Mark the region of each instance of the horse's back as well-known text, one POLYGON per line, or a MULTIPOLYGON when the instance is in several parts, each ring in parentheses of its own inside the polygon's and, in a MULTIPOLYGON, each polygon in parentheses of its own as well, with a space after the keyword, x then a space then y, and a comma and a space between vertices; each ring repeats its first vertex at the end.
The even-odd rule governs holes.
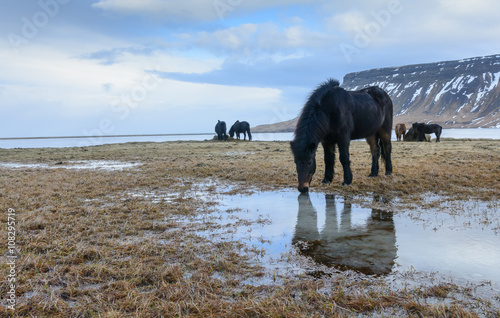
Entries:
POLYGON ((240 124, 240 126, 242 130, 246 130, 250 128, 250 124, 246 121, 241 121, 240 124))
POLYGON ((365 138, 374 134, 382 128, 389 131, 392 130, 392 101, 385 91, 376 86, 372 86, 360 90, 350 91, 344 89, 340 87, 334 87, 322 102, 328 104, 323 107, 330 116, 331 126, 334 130, 333 133, 339 133, 348 131, 351 139, 358 139, 365 138))

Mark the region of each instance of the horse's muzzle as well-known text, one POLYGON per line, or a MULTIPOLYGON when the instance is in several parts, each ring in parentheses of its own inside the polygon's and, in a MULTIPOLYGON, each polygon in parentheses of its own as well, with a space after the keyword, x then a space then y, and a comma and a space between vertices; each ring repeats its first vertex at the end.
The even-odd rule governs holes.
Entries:
POLYGON ((308 193, 309 188, 307 187, 303 187, 305 188, 298 188, 298 190, 302 193, 308 193))
POLYGON ((306 183, 303 185, 299 185, 298 188, 299 192, 303 193, 307 193, 309 189, 309 185, 310 184, 306 183))

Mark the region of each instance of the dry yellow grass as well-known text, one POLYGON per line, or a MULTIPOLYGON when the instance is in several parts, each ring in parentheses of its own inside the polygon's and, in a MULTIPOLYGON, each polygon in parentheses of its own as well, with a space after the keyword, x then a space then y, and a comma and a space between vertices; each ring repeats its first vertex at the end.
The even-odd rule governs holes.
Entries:
MULTIPOLYGON (((446 297, 451 289, 455 292, 458 287, 444 286, 395 292, 378 280, 353 278, 343 274, 319 279, 306 276, 294 277, 279 284, 254 286, 243 283, 246 278, 264 275, 264 269, 250 263, 240 252, 244 247, 238 242, 222 242, 199 236, 197 226, 177 222, 175 216, 192 216, 215 209, 215 203, 201 200, 189 195, 189 191, 208 178, 240 184, 236 191, 245 191, 252 186, 261 189, 296 187, 295 168, 287 142, 207 142, 132 143, 81 148, 0 149, 1 162, 48 164, 48 168, 30 167, 13 169, 0 167, 0 208, 4 225, 8 209, 16 210, 17 279, 16 294, 18 303, 13 316, 78 317, 322 317, 376 315, 453 317, 498 316, 500 312, 485 301, 477 300, 477 304, 432 304, 424 302, 427 297, 446 297), (82 160, 108 160, 142 163, 137 168, 116 171, 56 168, 82 160), (147 196, 130 196, 134 191, 176 193, 171 199, 152 202, 147 196)), ((366 142, 352 142, 351 158, 354 177, 352 186, 342 187, 341 167, 337 161, 334 182, 329 185, 319 185, 323 171, 322 150, 318 150, 318 168, 311 190, 353 195, 379 194, 389 198, 398 198, 401 205, 426 204, 425 197, 430 193, 461 199, 497 200, 500 192, 500 142, 488 140, 444 140, 440 143, 393 143, 394 175, 381 177, 367 178, 370 171, 370 156, 366 142)), ((6 238, 0 247, 3 274, 9 270, 4 258, 7 254, 7 227, 1 226, 0 237, 6 238)), ((8 282, 2 278, 0 285, 2 300, 1 315, 13 315, 3 298, 9 290, 8 282)))

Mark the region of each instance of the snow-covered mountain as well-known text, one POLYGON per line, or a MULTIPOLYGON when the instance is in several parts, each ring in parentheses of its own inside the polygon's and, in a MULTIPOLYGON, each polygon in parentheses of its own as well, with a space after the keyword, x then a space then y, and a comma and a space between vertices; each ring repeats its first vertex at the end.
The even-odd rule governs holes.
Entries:
POLYGON ((394 106, 394 122, 429 122, 441 124, 445 128, 466 128, 480 127, 487 128, 496 127, 500 128, 500 54, 454 61, 413 65, 399 67, 375 69, 366 71, 347 74, 344 78, 342 86, 347 89, 354 90, 373 85, 381 87, 391 96, 394 106))
MULTIPOLYGON (((354 90, 373 85, 383 88, 391 96, 394 106, 394 124, 401 122, 409 124, 416 122, 436 123, 441 125, 445 128, 500 128, 500 54, 490 56, 471 58, 461 60, 375 69, 347 74, 344 78, 341 86, 349 90, 354 90)), ((255 127, 256 131, 293 131, 297 119, 286 122, 270 125, 255 127)))

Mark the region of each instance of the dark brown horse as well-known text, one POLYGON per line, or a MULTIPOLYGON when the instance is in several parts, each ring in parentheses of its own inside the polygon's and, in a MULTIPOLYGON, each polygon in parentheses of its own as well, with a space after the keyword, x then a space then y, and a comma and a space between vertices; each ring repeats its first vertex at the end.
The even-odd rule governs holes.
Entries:
POLYGON ((249 141, 252 141, 252 137, 250 129, 250 125, 249 123, 245 121, 241 121, 241 123, 238 119, 231 127, 229 131, 229 136, 234 137, 235 132, 238 140, 239 138, 240 140, 240 133, 244 133, 244 140, 246 140, 247 133, 248 135, 249 141))
POLYGON ((218 120, 218 122, 215 127, 215 131, 217 134, 219 142, 220 141, 227 140, 226 127, 226 123, 223 121, 218 120))
POLYGON ((405 123, 397 123, 395 127, 395 131, 397 139, 397 141, 405 140, 404 139, 404 138, 406 134, 406 127, 405 123))
POLYGON ((414 132, 418 137, 418 141, 422 141, 426 140, 425 135, 425 134, 429 134, 433 133, 437 136, 436 142, 439 142, 442 131, 442 127, 440 125, 436 124, 435 124, 413 123, 412 127, 414 131, 414 132))
POLYGON ((348 185, 352 183, 352 174, 350 166, 349 151, 350 140, 365 138, 370 146, 372 157, 371 177, 377 176, 379 171, 379 160, 381 152, 385 162, 386 175, 390 175, 392 171, 391 154, 391 135, 393 116, 393 104, 387 93, 378 87, 374 86, 356 91, 347 91, 340 87, 338 81, 330 79, 318 87, 311 95, 303 108, 295 129, 294 138, 291 142, 291 146, 298 175, 298 188, 300 192, 307 192, 316 169, 315 155, 318 145, 322 143, 324 150, 325 172, 323 183, 332 183, 334 173, 335 145, 338 145, 340 161, 343 167, 344 177, 343 185, 348 185))

